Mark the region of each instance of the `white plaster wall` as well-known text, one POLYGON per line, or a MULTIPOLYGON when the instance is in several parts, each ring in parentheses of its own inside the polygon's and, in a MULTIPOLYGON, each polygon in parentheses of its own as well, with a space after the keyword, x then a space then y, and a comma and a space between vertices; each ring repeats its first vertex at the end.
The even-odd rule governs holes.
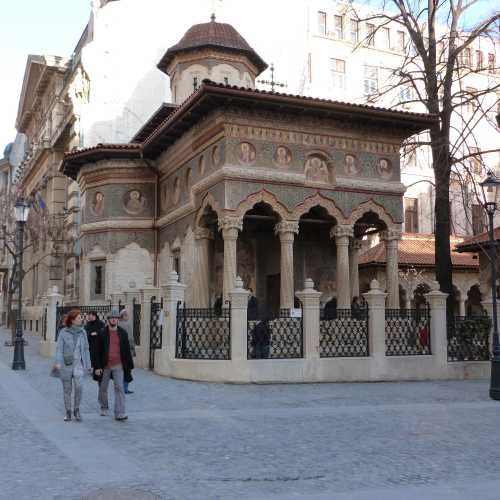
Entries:
POLYGON ((159 282, 160 286, 167 282, 168 275, 171 271, 173 269, 172 264, 172 255, 170 250, 170 246, 167 241, 162 248, 159 255, 158 274, 159 272, 159 282))
POLYGON ((194 235, 192 229, 189 227, 186 232, 184 239, 181 246, 181 282, 186 286, 185 297, 185 301, 187 305, 192 307, 194 298, 193 281, 195 254, 194 256, 195 248, 194 235))
POLYGON ((141 247, 135 243, 131 243, 109 258, 106 271, 107 281, 111 286, 106 292, 107 297, 112 293, 118 293, 127 290, 138 290, 142 288, 153 286, 153 274, 154 264, 153 259, 149 251, 141 247))

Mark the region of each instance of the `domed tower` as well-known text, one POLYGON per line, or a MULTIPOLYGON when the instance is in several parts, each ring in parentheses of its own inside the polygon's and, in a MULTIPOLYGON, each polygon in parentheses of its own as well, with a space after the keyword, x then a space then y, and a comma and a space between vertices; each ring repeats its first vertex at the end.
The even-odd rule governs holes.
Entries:
POLYGON ((207 78, 218 83, 254 88, 256 78, 268 66, 232 25, 215 22, 215 15, 211 15, 211 22, 195 25, 191 27, 177 44, 169 48, 159 63, 158 68, 170 77, 172 101, 176 104, 180 104, 207 78))

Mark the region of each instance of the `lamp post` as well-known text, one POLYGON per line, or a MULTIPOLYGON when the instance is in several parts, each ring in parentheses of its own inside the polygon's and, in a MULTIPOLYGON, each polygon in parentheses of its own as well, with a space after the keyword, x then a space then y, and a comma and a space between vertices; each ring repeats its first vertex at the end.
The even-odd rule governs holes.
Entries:
POLYGON ((489 243, 488 247, 491 267, 491 284, 493 315, 493 339, 492 346, 493 354, 491 362, 490 398, 500 401, 500 347, 498 329, 497 306, 497 288, 496 283, 497 279, 496 260, 496 248, 494 234, 494 215, 497 209, 497 191, 500 184, 500 179, 498 179, 492 171, 489 171, 485 180, 480 183, 483 196, 483 206, 488 216, 488 221, 489 243))
POLYGON ((17 224, 17 229, 18 243, 17 247, 18 257, 18 288, 18 306, 16 318, 16 333, 14 347, 14 356, 12 366, 13 370, 25 370, 24 345, 22 322, 22 282, 23 278, 22 274, 23 270, 23 257, 24 235, 24 226, 27 220, 29 211, 29 207, 23 198, 19 198, 15 205, 15 216, 17 224))

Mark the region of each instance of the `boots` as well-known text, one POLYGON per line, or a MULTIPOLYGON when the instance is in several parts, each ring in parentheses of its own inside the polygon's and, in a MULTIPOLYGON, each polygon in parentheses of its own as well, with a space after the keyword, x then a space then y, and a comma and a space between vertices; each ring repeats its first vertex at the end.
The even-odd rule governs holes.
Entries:
POLYGON ((66 412, 66 416, 64 417, 64 421, 71 421, 72 417, 71 415, 71 411, 69 410, 67 411, 66 412))
POLYGON ((78 408, 77 407, 74 411, 74 416, 76 421, 80 422, 82 420, 81 417, 80 412, 78 408))

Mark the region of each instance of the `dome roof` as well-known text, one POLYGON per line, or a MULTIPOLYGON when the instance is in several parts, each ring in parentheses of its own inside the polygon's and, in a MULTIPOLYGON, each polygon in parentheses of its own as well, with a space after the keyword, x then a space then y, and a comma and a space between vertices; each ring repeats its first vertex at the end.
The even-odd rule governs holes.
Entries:
POLYGON ((158 68, 166 73, 168 66, 175 56, 180 53, 205 48, 216 48, 229 51, 239 52, 245 54, 257 68, 260 73, 266 69, 267 65, 255 51, 237 31, 234 27, 229 24, 216 22, 213 14, 212 21, 207 23, 198 24, 191 27, 177 44, 169 48, 159 63, 158 68))

